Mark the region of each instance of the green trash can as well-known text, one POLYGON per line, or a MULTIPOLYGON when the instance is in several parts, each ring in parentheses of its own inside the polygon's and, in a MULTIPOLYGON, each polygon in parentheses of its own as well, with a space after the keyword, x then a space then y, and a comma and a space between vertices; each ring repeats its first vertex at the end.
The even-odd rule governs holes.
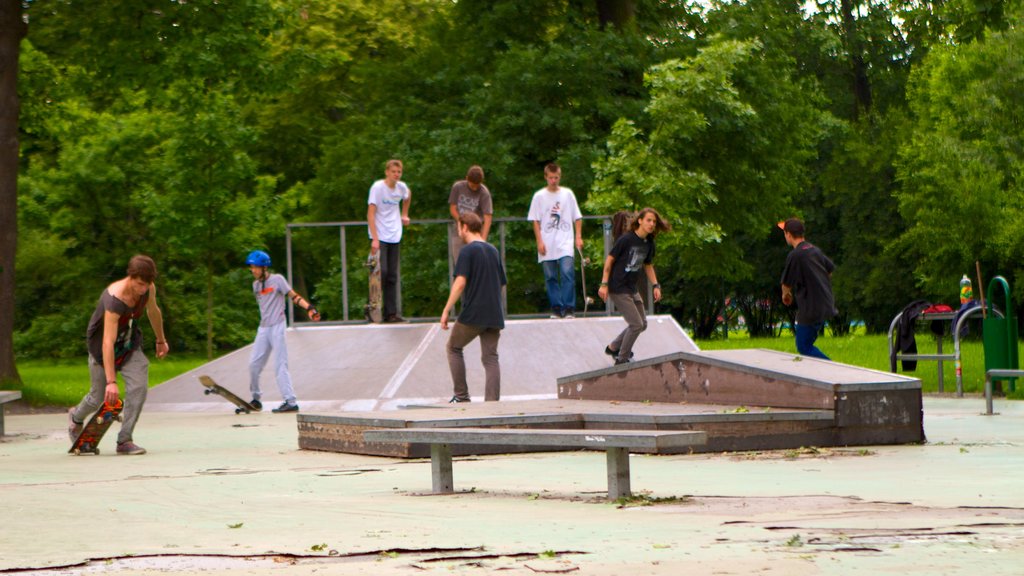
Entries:
MULTIPOLYGON (((985 366, 986 371, 993 369, 1019 369, 1018 348, 1018 333, 1017 322, 1013 306, 1008 282, 1002 276, 996 276, 991 280, 987 290, 986 315, 983 321, 983 335, 985 366), (995 289, 1001 287, 1005 302, 1004 315, 1001 319, 994 314, 995 289)), ((1009 383, 1009 391, 1015 391, 1015 378, 993 378, 994 382, 1005 380, 1009 383)))

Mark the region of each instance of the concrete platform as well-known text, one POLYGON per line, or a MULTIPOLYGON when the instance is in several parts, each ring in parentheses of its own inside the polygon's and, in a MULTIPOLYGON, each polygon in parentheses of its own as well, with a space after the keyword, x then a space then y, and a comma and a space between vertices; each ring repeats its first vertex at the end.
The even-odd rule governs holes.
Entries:
POLYGON ((835 418, 834 438, 824 445, 859 445, 919 442, 924 440, 921 407, 921 384, 920 379, 770 350, 746 349, 703 352, 681 352, 590 372, 558 378, 558 397, 566 399, 679 403, 725 404, 782 408, 803 408, 833 411, 835 418))
MULTIPOLYGON (((453 394, 445 347, 449 333, 441 330, 439 324, 409 323, 405 324, 305 327, 286 331, 290 371, 302 411, 348 411, 393 410, 406 405, 446 402, 453 394)), ((603 348, 626 326, 620 317, 594 317, 569 320, 536 319, 508 321, 498 346, 502 367, 502 398, 506 400, 555 399, 557 377, 594 370, 610 365, 603 348)), ((198 376, 206 373, 224 387, 248 400, 249 396, 248 362, 252 347, 247 346, 155 387, 150 392, 146 409, 163 411, 218 412, 230 406, 223 399, 203 395, 198 376)), ((636 345, 637 358, 647 358, 684 350, 695 352, 698 348, 671 316, 651 316, 648 329, 636 345)), ((479 361, 479 342, 472 342, 465 350, 471 395, 483 397, 483 371, 479 361)), ((271 406, 281 402, 270 362, 260 378, 264 405, 271 406)))
MULTIPOLYGON (((365 442, 363 433, 374 428, 455 427, 669 430, 706 431, 707 445, 687 450, 719 451, 797 448, 804 446, 851 446, 923 442, 924 436, 920 381, 913 378, 766 350, 735 350, 718 352, 679 352, 557 379, 558 401, 541 400, 420 406, 420 410, 363 412, 305 413, 298 416, 300 448, 403 457, 426 457, 427 445, 365 442)), ((455 454, 487 454, 531 450, 498 446, 451 447, 455 454)))
MULTIPOLYGON (((548 429, 690 430, 707 432, 708 440, 705 446, 663 451, 659 453, 680 453, 787 448, 812 445, 834 445, 834 416, 832 411, 822 410, 762 408, 718 405, 688 405, 638 402, 562 400, 513 401, 444 405, 399 411, 299 414, 297 418, 299 447, 305 449, 410 458, 429 457, 428 446, 420 444, 373 443, 364 441, 363 431, 379 428, 437 428, 482 427, 548 429)), ((460 455, 541 451, 541 449, 479 446, 468 447, 452 446, 453 453, 460 455)))
MULTIPOLYGON (((502 363, 502 401, 495 407, 475 402, 457 407, 447 406, 451 385, 445 350, 447 335, 438 324, 417 324, 305 327, 287 332, 290 365, 302 412, 298 419, 300 447, 309 449, 407 457, 422 457, 426 447, 365 445, 361 433, 373 427, 476 426, 702 430, 710 434, 705 450, 711 451, 882 444, 924 441, 918 379, 764 350, 700 351, 671 316, 654 316, 636 346, 636 362, 613 367, 603 348, 625 325, 619 317, 509 321, 498 347, 502 363), (577 401, 598 400, 620 405, 613 412, 577 401), (421 416, 396 409, 434 407, 421 416), (666 405, 652 410, 642 404, 666 405)), ((248 346, 150 390, 149 410, 204 412, 228 412, 234 408, 219 397, 203 395, 198 376, 205 374, 242 397, 248 398, 248 346)), ((478 361, 479 344, 475 341, 466 350, 471 394, 480 399, 484 377, 478 361)), ((266 407, 280 401, 269 365, 260 379, 266 407)), ((486 448, 474 448, 474 453, 495 453, 486 448)))

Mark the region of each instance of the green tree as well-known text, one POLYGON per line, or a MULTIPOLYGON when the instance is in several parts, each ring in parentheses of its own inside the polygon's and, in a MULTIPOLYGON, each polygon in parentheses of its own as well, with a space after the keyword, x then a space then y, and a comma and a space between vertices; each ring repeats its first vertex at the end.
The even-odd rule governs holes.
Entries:
MULTIPOLYGON (((944 299, 952 296, 960 276, 974 270, 974 262, 979 260, 986 275, 1004 274, 1012 280, 1022 278, 1024 194, 1020 176, 1024 167, 1024 132, 1021 128, 1021 111, 1024 107, 1024 90, 1020 90, 1024 67, 1019 57, 1024 41, 1018 13, 1011 17, 1008 30, 989 34, 983 42, 933 48, 920 69, 916 70, 911 80, 910 99, 914 117, 911 133, 899 152, 898 175, 904 187, 897 196, 902 217, 910 224, 892 248, 912 256, 914 285, 928 298, 944 299)), ((1024 294, 1018 280, 1015 294, 1024 294)))
POLYGON ((667 287, 666 306, 692 320, 697 337, 709 337, 724 306, 724 295, 734 283, 752 278, 754 270, 750 256, 751 239, 767 239, 780 215, 788 213, 791 200, 808 180, 808 165, 828 118, 819 112, 820 102, 815 83, 797 78, 792 60, 763 51, 760 42, 713 39, 693 58, 667 61, 652 68, 646 77, 652 99, 638 123, 620 119, 609 141, 607 158, 597 162, 595 187, 586 206, 596 212, 650 205, 662 211, 675 226, 675 232, 663 237, 658 264, 667 287))
MULTIPOLYGON (((229 94, 207 91, 204 87, 182 83, 174 87, 175 101, 181 103, 178 112, 166 118, 167 136, 159 145, 159 161, 153 164, 158 176, 145 199, 145 216, 153 234, 162 240, 163 249, 181 281, 175 282, 177 302, 185 309, 195 309, 194 302, 204 302, 201 327, 185 325, 197 319, 195 314, 184 314, 180 324, 188 333, 205 332, 207 357, 212 358, 217 347, 215 336, 224 323, 215 321, 218 310, 231 310, 225 304, 231 299, 216 288, 216 280, 232 268, 241 268, 246 247, 260 247, 266 231, 282 229, 283 225, 273 201, 274 179, 270 177, 257 178, 255 162, 244 152, 252 147, 253 131, 241 122, 239 109, 229 94)), ((242 292, 239 286, 228 294, 242 292)))
MULTIPOLYGON (((26 58, 27 114, 23 198, 18 209, 26 216, 33 245, 23 248, 27 263, 46 271, 61 263, 60 284, 30 267, 19 287, 19 300, 40 305, 17 320, 22 327, 20 346, 35 353, 78 353, 85 312, 103 283, 120 273, 132 252, 148 252, 159 262, 161 286, 172 285, 162 293, 169 335, 176 349, 197 345, 205 333, 208 352, 213 346, 214 323, 211 319, 211 276, 219 279, 236 266, 243 251, 282 231, 276 205, 268 199, 277 175, 259 177, 249 152, 256 138, 240 110, 255 103, 266 90, 279 88, 271 80, 267 37, 281 23, 275 2, 259 0, 214 4, 140 2, 127 6, 42 0, 30 4, 25 12, 33 24, 26 58), (189 305, 196 301, 207 303, 193 314, 189 305), (272 230, 260 227, 273 220, 272 230)), ((221 290, 228 304, 219 308, 229 327, 219 327, 230 345, 237 345, 235 311, 246 305, 221 290)))
MULTIPOLYGON (((373 180, 382 177, 384 160, 396 156, 405 162, 405 179, 413 190, 413 217, 446 218, 449 187, 473 164, 483 165, 494 197, 496 216, 525 216, 532 193, 543 185, 542 167, 553 160, 563 165, 564 182, 585 200, 593 178, 591 163, 597 159, 616 118, 640 113, 648 98, 643 86, 643 70, 668 55, 680 55, 690 42, 668 32, 680 8, 665 13, 658 2, 637 2, 632 22, 604 26, 594 2, 481 2, 473 0, 438 9, 422 20, 415 48, 394 54, 390 66, 374 60, 353 64, 349 77, 361 79, 351 99, 362 104, 358 110, 353 107, 333 128, 336 134, 326 139, 316 178, 292 189, 296 202, 310 207, 307 219, 326 221, 365 219, 366 191, 373 180)), ((510 284, 509 305, 513 312, 533 312, 542 307, 543 291, 535 264, 529 227, 510 229, 508 243, 510 284)), ((406 313, 436 314, 443 304, 447 265, 428 272, 434 276, 403 282, 403 299, 417 308, 406 313)), ((409 234, 403 261, 438 262, 445 254, 436 243, 424 243, 425 253, 412 254, 416 229, 409 234)))

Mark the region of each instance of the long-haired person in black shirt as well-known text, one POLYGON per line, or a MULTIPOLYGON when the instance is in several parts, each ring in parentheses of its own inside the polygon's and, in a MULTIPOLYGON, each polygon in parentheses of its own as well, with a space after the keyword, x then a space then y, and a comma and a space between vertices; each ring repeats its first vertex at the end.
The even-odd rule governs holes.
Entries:
POLYGON ((622 315, 628 326, 605 348, 605 353, 613 357, 616 365, 628 362, 632 359, 632 347, 638 337, 647 327, 646 313, 637 286, 642 270, 652 287, 655 302, 660 301, 662 293, 653 264, 655 252, 655 239, 658 233, 670 230, 668 222, 653 208, 643 208, 636 216, 630 226, 630 230, 617 239, 605 261, 601 285, 597 294, 606 302, 609 298, 622 315))

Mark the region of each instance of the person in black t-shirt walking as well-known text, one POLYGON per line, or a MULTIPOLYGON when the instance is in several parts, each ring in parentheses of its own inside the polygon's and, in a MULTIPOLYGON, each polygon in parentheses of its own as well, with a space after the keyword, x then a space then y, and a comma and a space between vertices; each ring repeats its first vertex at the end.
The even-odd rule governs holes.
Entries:
POLYGON ((815 342, 826 322, 838 313, 835 306, 831 282, 831 274, 835 268, 833 262, 818 248, 805 240, 805 225, 800 219, 791 218, 777 225, 783 230, 787 244, 793 248, 787 257, 781 280, 782 300, 784 305, 791 306, 795 301, 797 308, 794 331, 798 354, 828 360, 828 356, 815 346, 815 342))
POLYGON ((500 368, 498 356, 498 343, 501 331, 504 327, 504 314, 502 304, 502 287, 506 285, 506 278, 498 250, 482 238, 483 220, 471 211, 459 215, 459 234, 465 245, 460 251, 454 271, 455 278, 440 321, 442 329, 449 330, 449 318, 455 304, 462 297, 462 310, 452 328, 446 348, 454 388, 453 403, 470 401, 463 350, 474 338, 480 337, 481 359, 485 372, 485 401, 498 401, 500 397, 500 368))
POLYGON ((641 269, 652 287, 655 302, 660 301, 662 293, 652 262, 655 252, 655 237, 660 232, 669 230, 671 226, 652 208, 644 208, 637 215, 630 225, 630 230, 617 239, 606 259, 598 295, 606 302, 609 298, 622 315, 628 326, 605 348, 605 353, 615 358, 616 365, 631 361, 633 344, 647 326, 644 303, 637 289, 641 269))

